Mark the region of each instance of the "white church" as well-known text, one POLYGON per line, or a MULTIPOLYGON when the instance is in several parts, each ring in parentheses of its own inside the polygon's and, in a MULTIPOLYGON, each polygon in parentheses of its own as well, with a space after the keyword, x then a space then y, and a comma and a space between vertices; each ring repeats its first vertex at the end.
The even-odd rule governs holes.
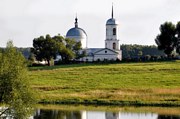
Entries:
POLYGON ((78 27, 78 20, 76 16, 75 21, 75 27, 74 27, 67 31, 66 38, 76 39, 74 41, 81 42, 83 50, 81 52, 85 51, 86 55, 86 56, 78 60, 83 61, 91 62, 94 61, 111 61, 122 60, 122 52, 120 48, 120 45, 118 37, 118 21, 114 18, 113 13, 113 5, 112 7, 112 13, 111 18, 107 20, 106 25, 106 32, 105 47, 103 48, 87 48, 87 39, 88 37, 86 33, 82 28, 78 27))

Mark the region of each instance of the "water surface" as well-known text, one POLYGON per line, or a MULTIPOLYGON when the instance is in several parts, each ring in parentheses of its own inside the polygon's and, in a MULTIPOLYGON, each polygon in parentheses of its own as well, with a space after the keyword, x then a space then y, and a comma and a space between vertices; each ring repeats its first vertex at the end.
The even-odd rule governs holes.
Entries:
MULTIPOLYGON (((98 111, 95 109, 87 110, 83 109, 81 110, 77 109, 77 110, 73 108, 71 111, 71 109, 67 109, 67 107, 63 109, 38 109, 35 111, 35 115, 32 117, 30 118, 35 119, 180 119, 180 114, 168 114, 164 113, 164 112, 168 112, 171 110, 169 108, 165 109, 164 109, 163 114, 161 114, 158 112, 153 112, 149 111, 144 112, 143 109, 141 113, 141 111, 136 112, 130 111, 119 111, 115 110, 111 111, 111 110, 106 111, 102 110, 103 111, 99 110, 98 111)), ((173 111, 173 109, 171 109, 172 113, 173 111)), ((175 109, 174 111, 176 111, 175 109)))

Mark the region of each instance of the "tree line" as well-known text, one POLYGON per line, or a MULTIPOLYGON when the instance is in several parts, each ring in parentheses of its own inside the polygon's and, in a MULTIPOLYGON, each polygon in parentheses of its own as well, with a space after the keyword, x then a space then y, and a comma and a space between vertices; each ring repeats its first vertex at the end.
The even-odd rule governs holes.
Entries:
MULTIPOLYGON (((121 47, 123 60, 134 60, 139 58, 146 57, 150 59, 150 58, 155 57, 165 57, 166 55, 163 51, 159 50, 158 51, 158 47, 154 45, 142 45, 132 44, 128 45, 126 44, 122 44, 121 47)), ((36 57, 31 53, 32 48, 17 48, 18 50, 19 51, 24 55, 26 59, 30 59, 32 60, 36 57)), ((77 59, 86 55, 85 53, 82 55, 80 55, 80 52, 73 53, 71 50, 71 52, 74 54, 72 58, 76 57, 76 59, 77 59)), ((66 61, 63 62, 69 62, 67 61, 71 59, 69 59, 66 61)))
POLYGON ((122 58, 125 62, 126 60, 131 61, 146 60, 153 60, 155 58, 165 57, 165 53, 162 51, 158 50, 157 46, 153 45, 136 45, 138 44, 131 45, 133 44, 128 45, 122 44, 124 45, 121 45, 122 54, 122 58))

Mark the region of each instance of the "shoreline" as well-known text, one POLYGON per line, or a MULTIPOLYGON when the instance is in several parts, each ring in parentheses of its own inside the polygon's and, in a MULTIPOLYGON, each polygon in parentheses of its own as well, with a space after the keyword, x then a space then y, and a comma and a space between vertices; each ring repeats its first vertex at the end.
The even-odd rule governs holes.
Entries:
POLYGON ((144 107, 148 107, 146 106, 151 107, 180 107, 180 102, 149 102, 133 101, 126 101, 110 100, 106 101, 102 100, 94 99, 96 100, 83 100, 79 101, 75 99, 73 100, 66 100, 50 101, 41 101, 37 103, 40 104, 48 104, 65 105, 78 105, 95 106, 129 106, 144 107))

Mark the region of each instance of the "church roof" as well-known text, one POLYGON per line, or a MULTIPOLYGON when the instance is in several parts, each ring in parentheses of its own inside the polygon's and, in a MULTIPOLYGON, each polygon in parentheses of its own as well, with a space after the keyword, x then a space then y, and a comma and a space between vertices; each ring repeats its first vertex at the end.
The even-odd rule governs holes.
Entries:
POLYGON ((103 48, 87 48, 86 50, 86 54, 89 56, 93 56, 95 52, 99 51, 100 50, 105 49, 103 48))
POLYGON ((76 36, 81 37, 87 37, 87 35, 85 31, 81 28, 79 28, 73 27, 75 28, 71 28, 70 31, 69 29, 66 35, 66 37, 72 36, 70 37, 74 36, 78 37, 76 36))
POLYGON ((112 7, 112 13, 111 18, 107 20, 106 25, 118 25, 118 21, 115 19, 114 18, 113 5, 112 7))
POLYGON ((119 53, 114 50, 107 48, 103 48, 93 53, 95 54, 104 50, 108 50, 115 53, 116 54, 117 54, 119 53))
POLYGON ((86 32, 81 28, 78 27, 78 21, 77 23, 78 19, 76 17, 75 22, 75 27, 70 29, 70 31, 69 29, 66 35, 66 37, 79 37, 86 38, 87 36, 86 32))
POLYGON ((112 18, 111 18, 107 20, 106 25, 118 25, 118 21, 116 19, 112 18))

